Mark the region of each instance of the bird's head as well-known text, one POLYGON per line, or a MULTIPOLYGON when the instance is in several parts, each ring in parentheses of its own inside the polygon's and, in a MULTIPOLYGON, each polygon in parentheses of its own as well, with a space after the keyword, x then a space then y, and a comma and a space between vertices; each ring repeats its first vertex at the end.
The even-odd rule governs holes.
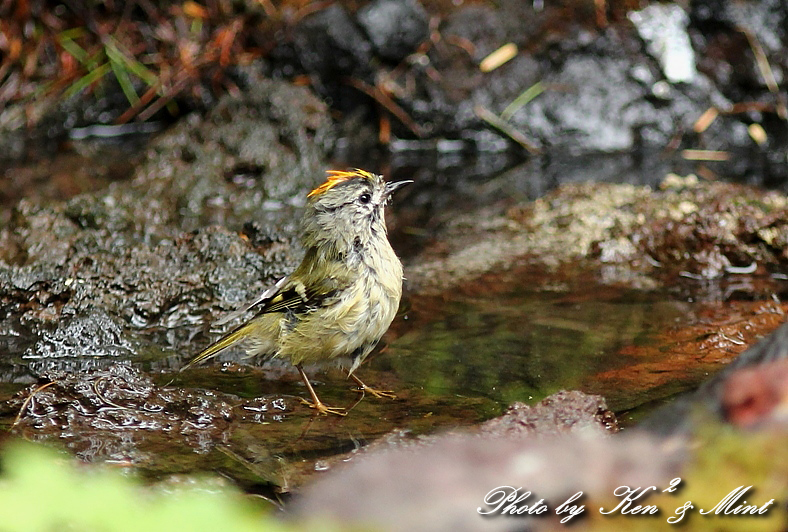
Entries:
POLYGON ((373 238, 385 238, 386 232, 384 209, 393 192, 412 181, 386 182, 382 176, 361 170, 356 169, 349 171, 329 171, 327 180, 308 194, 308 203, 302 226, 305 240, 307 246, 329 241, 342 248, 348 245, 363 245, 373 238))

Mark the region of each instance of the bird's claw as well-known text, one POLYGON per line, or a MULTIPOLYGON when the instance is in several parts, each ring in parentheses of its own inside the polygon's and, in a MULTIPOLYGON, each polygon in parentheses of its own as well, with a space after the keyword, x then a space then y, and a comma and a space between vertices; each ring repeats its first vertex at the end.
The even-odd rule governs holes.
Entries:
POLYGON ((316 410, 318 414, 326 415, 331 414, 342 416, 346 416, 347 412, 345 408, 339 407, 331 407, 326 405, 319 401, 315 402, 300 398, 301 403, 311 408, 316 410))
POLYGON ((377 398, 382 398, 397 399, 396 395, 393 391, 389 390, 380 390, 370 387, 366 385, 363 385, 356 388, 356 391, 363 393, 368 393, 373 396, 377 398))

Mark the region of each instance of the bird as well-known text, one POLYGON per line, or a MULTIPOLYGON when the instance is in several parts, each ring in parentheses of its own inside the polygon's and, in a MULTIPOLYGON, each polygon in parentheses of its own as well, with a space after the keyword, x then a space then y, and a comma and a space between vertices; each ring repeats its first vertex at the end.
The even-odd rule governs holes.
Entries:
POLYGON ((402 294, 403 268, 388 239, 384 215, 385 207, 394 192, 413 181, 386 182, 383 176, 358 169, 347 171, 329 170, 326 181, 307 194, 306 208, 300 224, 300 240, 305 252, 300 265, 253 301, 219 320, 215 325, 222 325, 251 310, 257 311, 253 317, 198 353, 181 371, 207 360, 234 345, 242 345, 249 356, 273 357, 289 360, 299 372, 312 400, 300 400, 320 414, 346 415, 346 409, 327 405, 320 400, 302 366, 330 362, 342 366, 362 390, 378 397, 396 397, 392 392, 377 390, 364 384, 354 373, 388 329, 397 312, 402 294))

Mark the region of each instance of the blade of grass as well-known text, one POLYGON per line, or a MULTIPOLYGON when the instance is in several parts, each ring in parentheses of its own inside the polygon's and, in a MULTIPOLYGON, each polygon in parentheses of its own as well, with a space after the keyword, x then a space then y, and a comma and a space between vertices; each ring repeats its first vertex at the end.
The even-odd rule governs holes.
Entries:
POLYGON ((770 92, 775 95, 777 102, 776 108, 778 115, 784 120, 788 120, 788 105, 785 100, 784 94, 780 92, 779 86, 767 57, 765 52, 759 41, 754 33, 740 26, 739 31, 743 33, 747 39, 751 49, 755 57, 758 68, 770 92))
POLYGON ((168 90, 162 93, 162 95, 146 109, 138 114, 138 119, 141 121, 145 121, 152 117, 158 111, 165 106, 172 112, 177 110, 177 103, 172 100, 185 89, 191 81, 191 77, 185 76, 179 80, 168 90))
POLYGON ((532 154, 537 154, 542 153, 540 149, 529 141, 524 135, 505 121, 481 105, 474 106, 475 115, 494 128, 499 130, 521 146, 527 151, 532 154))
POLYGON ((106 75, 111 69, 109 62, 101 65, 73 83, 72 85, 68 87, 64 93, 64 98, 69 98, 83 90, 106 75))
POLYGON ((423 138, 424 134, 418 124, 409 116, 405 110, 401 107, 389 96, 377 87, 355 78, 344 78, 345 82, 371 97, 392 114, 396 117, 418 137, 423 138))
POLYGON ((158 77, 141 63, 135 60, 122 51, 118 43, 109 36, 105 42, 105 48, 108 56, 112 60, 122 65, 126 70, 130 71, 150 86, 154 85, 158 83, 158 77))
POLYGON ((66 29, 57 34, 57 39, 62 39, 60 38, 71 40, 73 41, 80 38, 84 36, 89 32, 83 27, 76 27, 74 28, 66 29))
POLYGON ((88 71, 92 71, 97 68, 101 66, 106 64, 105 62, 107 58, 104 49, 100 48, 87 59, 84 65, 88 71))
POLYGON ((124 65, 110 57, 110 63, 113 72, 124 94, 131 105, 133 106, 139 103, 140 99, 134 88, 133 84, 127 70, 124 67, 124 65))
POLYGON ((75 58, 80 64, 85 65, 89 57, 88 52, 73 40, 64 34, 60 34, 57 38, 58 42, 63 48, 67 52, 75 58))
POLYGON ((116 120, 115 124, 124 124, 136 116, 137 116, 140 111, 152 101, 160 88, 158 85, 150 88, 140 97, 139 103, 133 105, 128 109, 116 120))
POLYGON ((546 89, 540 80, 524 91, 502 111, 500 118, 505 121, 508 121, 519 109, 527 104, 543 92, 546 89))

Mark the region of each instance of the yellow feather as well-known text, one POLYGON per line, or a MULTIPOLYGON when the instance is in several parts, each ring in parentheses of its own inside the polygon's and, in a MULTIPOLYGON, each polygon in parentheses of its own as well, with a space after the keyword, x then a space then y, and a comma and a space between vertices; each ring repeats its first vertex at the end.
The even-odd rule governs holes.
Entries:
POLYGON ((317 196, 326 192, 335 186, 341 183, 355 178, 374 179, 374 175, 368 172, 359 169, 355 169, 351 171, 347 171, 331 170, 327 171, 328 176, 327 181, 322 184, 310 192, 307 197, 317 196))
POLYGON ((251 322, 240 327, 229 333, 216 342, 209 346, 201 352, 192 360, 179 371, 181 371, 200 363, 216 355, 223 350, 233 345, 243 338, 248 335, 247 329, 251 328, 252 324, 251 322))

